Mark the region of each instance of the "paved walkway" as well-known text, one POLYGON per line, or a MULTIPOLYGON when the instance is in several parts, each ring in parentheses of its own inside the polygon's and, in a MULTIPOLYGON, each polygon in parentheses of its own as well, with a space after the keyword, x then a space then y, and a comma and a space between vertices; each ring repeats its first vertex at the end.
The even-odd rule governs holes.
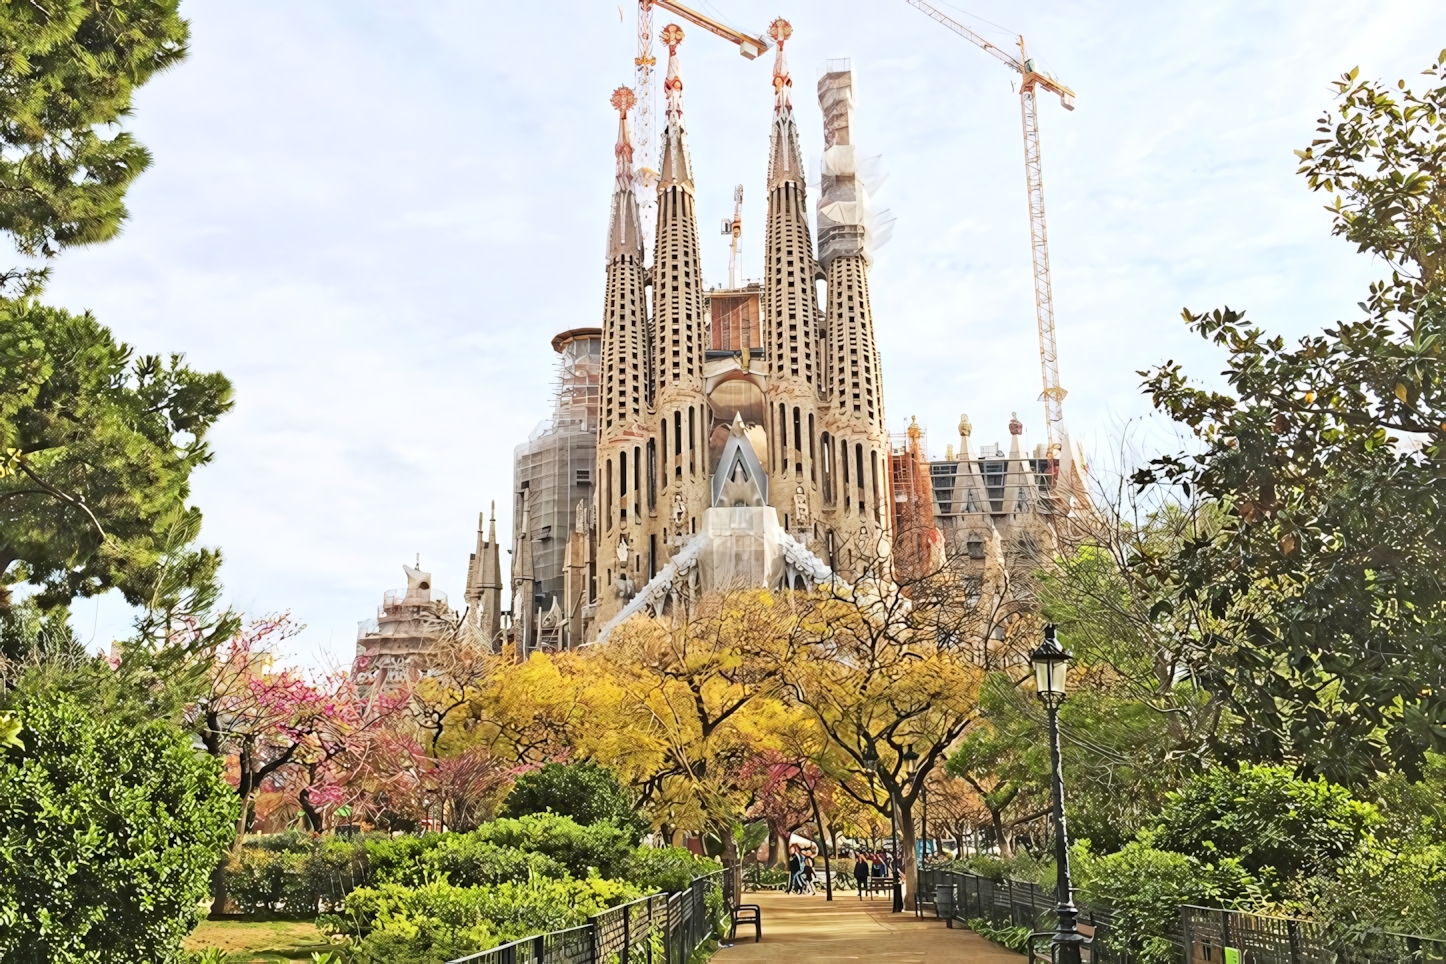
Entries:
POLYGON ((932 917, 916 918, 913 913, 891 914, 889 900, 859 901, 854 894, 836 895, 834 902, 826 902, 823 896, 788 895, 776 892, 744 893, 743 902, 759 904, 762 908, 763 941, 754 944, 752 927, 740 927, 736 946, 722 948, 714 958, 717 964, 741 964, 766 961, 805 964, 840 964, 857 961, 878 964, 1020 964, 1024 958, 999 947, 957 924, 953 930, 932 917))

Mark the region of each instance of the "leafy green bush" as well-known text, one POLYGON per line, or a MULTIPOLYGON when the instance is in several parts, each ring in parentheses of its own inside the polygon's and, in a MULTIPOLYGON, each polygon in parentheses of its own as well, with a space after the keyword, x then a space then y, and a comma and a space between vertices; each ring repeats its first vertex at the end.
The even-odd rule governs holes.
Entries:
POLYGON ((548 855, 483 841, 470 834, 445 841, 424 854, 418 865, 421 878, 415 882, 444 879, 455 886, 491 885, 509 882, 522 883, 534 877, 559 879, 567 876, 566 868, 548 855))
POLYGON ((1385 930, 1431 936, 1441 935, 1446 929, 1441 922, 1446 921, 1446 844, 1413 842, 1402 847, 1373 845, 1354 858, 1346 861, 1337 877, 1325 886, 1321 901, 1321 916, 1351 933, 1385 930))
POLYGON ((166 721, 155 720, 135 726, 97 718, 63 692, 22 693, 13 708, 23 748, 0 746, 0 959, 17 948, 48 944, 50 962, 104 961, 124 964, 175 960, 208 892, 209 875, 231 840, 237 815, 235 794, 224 781, 218 761, 194 753, 185 734, 166 721))
POLYGON ((348 891, 368 881, 367 841, 345 839, 293 831, 281 834, 250 837, 226 867, 228 895, 242 913, 275 913, 306 916, 338 905, 348 891))
POLYGON ((1035 883, 1048 888, 1054 888, 1057 876, 1053 861, 1041 861, 1026 851, 1021 850, 1014 856, 1007 859, 987 854, 973 855, 947 862, 943 865, 945 869, 973 874, 1000 883, 1007 879, 1019 882, 1035 883))
POLYGON ((635 846, 649 827, 637 813, 633 799, 610 769, 589 761, 567 763, 551 763, 520 776, 504 802, 501 813, 505 817, 517 817, 542 813, 551 813, 572 818, 576 823, 586 826, 608 821, 628 832, 635 846))
POLYGON ((661 890, 671 893, 677 893, 688 889, 694 879, 716 872, 722 867, 712 860, 697 857, 685 848, 668 847, 660 848, 638 847, 629 862, 625 877, 648 892, 661 890))
POLYGON ((1224 767, 1210 768, 1188 781, 1181 790, 1170 795, 1153 843, 1160 848, 1192 856, 1207 864, 1231 857, 1274 898, 1283 900, 1298 896, 1298 888, 1311 878, 1333 877, 1345 858, 1358 853, 1381 818, 1375 805, 1355 799, 1347 789, 1323 780, 1300 780, 1286 767, 1244 764, 1237 769, 1224 767))
POLYGON ((1256 903, 1262 898, 1257 883, 1235 858, 1224 858, 1216 864, 1204 864, 1193 856, 1154 848, 1148 832, 1116 853, 1100 856, 1092 853, 1088 840, 1078 842, 1071 850, 1071 862, 1082 905, 1113 910, 1115 925, 1108 940, 1114 949, 1133 955, 1140 964, 1171 964, 1179 955, 1166 936, 1179 917, 1181 904, 1227 907, 1256 903))
POLYGON ((306 854, 294 851, 246 846, 228 861, 226 868, 228 895, 242 913, 258 913, 265 912, 300 915, 316 913, 318 901, 305 874, 306 854))
POLYGON ((634 848, 628 832, 607 821, 583 827, 571 819, 553 814, 537 814, 512 819, 502 818, 480 826, 468 835, 479 841, 544 854, 563 865, 572 876, 581 879, 588 877, 591 870, 606 878, 619 878, 625 876, 634 848))
POLYGON ((412 889, 393 884, 355 890, 346 899, 344 913, 318 920, 325 930, 353 938, 355 964, 391 964, 396 961, 436 964, 522 937, 580 925, 593 914, 641 896, 641 890, 626 882, 593 877, 584 880, 536 878, 525 883, 505 883, 488 887, 460 887, 437 881, 412 889))

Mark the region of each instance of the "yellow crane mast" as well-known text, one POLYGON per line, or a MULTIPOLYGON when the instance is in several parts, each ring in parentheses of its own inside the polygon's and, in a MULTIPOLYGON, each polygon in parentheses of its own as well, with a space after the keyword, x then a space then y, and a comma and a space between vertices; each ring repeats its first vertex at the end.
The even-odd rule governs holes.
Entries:
POLYGON ((1039 124, 1036 91, 1040 89, 1058 95, 1065 110, 1074 110, 1075 92, 1036 69, 1034 61, 1027 56, 1023 35, 1018 38, 1019 54, 1017 58, 923 0, 904 1, 986 51, 1023 76, 1020 89, 1033 269, 1033 278, 1039 336, 1043 387, 1041 398, 1045 405, 1048 449, 1050 458, 1072 459, 1074 454, 1059 452, 1065 436, 1061 404, 1067 392, 1060 384, 1044 202, 1039 124))

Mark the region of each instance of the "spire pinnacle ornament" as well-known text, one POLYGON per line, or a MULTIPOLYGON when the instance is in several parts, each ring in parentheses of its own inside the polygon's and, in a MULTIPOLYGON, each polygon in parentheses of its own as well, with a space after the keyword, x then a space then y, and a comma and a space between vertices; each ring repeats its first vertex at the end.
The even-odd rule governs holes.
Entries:
POLYGON ((792 34, 793 30, 790 23, 782 18, 778 18, 770 25, 769 36, 776 42, 776 56, 773 74, 773 83, 775 90, 775 111, 791 110, 791 81, 784 52, 784 44, 792 34))
POLYGON ((635 105, 637 100, 633 91, 625 86, 620 86, 611 94, 610 103, 619 113, 620 117, 618 138, 615 148, 617 182, 620 188, 631 183, 633 177, 632 166, 634 152, 627 120, 628 113, 635 105))
POLYGON ((669 52, 667 71, 664 83, 664 88, 667 106, 667 116, 670 124, 682 116, 682 95, 683 85, 677 59, 677 48, 684 38, 684 32, 676 23, 669 23, 662 31, 659 37, 668 48, 669 52))

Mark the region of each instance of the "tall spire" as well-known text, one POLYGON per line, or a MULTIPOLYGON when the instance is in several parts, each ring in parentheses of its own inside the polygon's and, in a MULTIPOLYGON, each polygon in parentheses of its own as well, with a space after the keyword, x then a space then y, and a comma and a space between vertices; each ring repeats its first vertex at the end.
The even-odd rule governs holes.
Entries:
POLYGON ((612 262, 622 256, 633 256, 641 262, 643 255, 643 243, 638 202, 632 186, 634 176, 632 169, 633 148, 627 118, 628 111, 636 104, 636 96, 628 87, 618 87, 611 96, 612 106, 620 113, 618 139, 615 146, 616 172, 615 188, 613 193, 608 246, 608 261, 612 262))
POLYGON ((660 191, 675 184, 681 185, 691 192, 693 188, 691 165, 687 150, 682 98, 683 86, 676 50, 684 38, 684 31, 676 24, 667 24, 659 38, 667 45, 669 52, 667 70, 664 86, 666 101, 666 117, 658 186, 660 191))
POLYGON ((770 25, 769 34, 776 42, 776 55, 772 81, 775 92, 774 120, 771 140, 768 178, 770 189, 782 181, 792 179, 802 184, 804 173, 791 104, 791 80, 784 51, 785 44, 793 31, 788 21, 778 18, 770 25))

